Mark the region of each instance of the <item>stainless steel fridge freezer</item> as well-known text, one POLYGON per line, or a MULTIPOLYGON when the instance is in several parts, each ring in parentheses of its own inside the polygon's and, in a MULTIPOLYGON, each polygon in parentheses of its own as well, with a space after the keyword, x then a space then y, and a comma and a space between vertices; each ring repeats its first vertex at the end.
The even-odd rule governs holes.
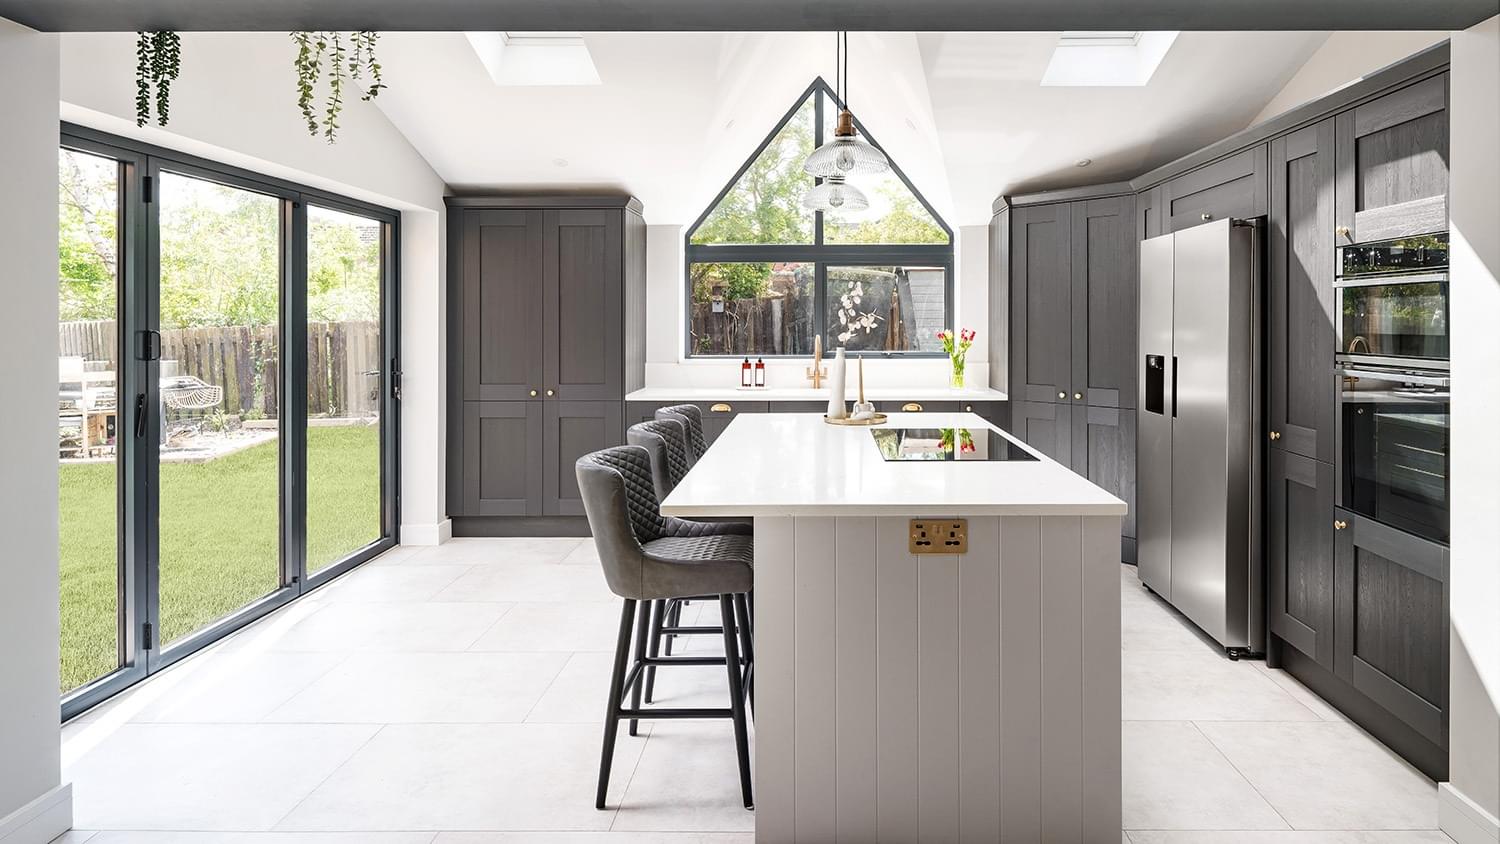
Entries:
POLYGON ((1140 336, 1137 475, 1138 571, 1140 579, 1184 614, 1235 657, 1264 651, 1264 567, 1260 531, 1261 327, 1262 267, 1259 222, 1223 219, 1140 242, 1140 336))

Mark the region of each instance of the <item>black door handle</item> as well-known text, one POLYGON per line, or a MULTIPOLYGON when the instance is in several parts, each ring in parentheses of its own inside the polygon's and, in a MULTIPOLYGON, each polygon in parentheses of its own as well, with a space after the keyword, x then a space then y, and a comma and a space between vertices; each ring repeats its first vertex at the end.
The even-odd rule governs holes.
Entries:
POLYGON ((136 396, 134 425, 135 429, 135 437, 139 439, 143 438, 145 433, 145 410, 146 396, 143 392, 136 396))

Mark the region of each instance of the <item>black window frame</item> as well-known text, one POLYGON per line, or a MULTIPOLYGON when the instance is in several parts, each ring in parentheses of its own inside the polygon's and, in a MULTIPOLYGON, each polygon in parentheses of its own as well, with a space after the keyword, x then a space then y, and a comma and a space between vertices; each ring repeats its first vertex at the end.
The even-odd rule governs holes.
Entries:
MULTIPOLYGON (((824 239, 824 212, 814 211, 813 242, 809 244, 694 244, 693 236, 811 96, 814 101, 814 148, 823 146, 826 104, 842 109, 843 102, 820 75, 805 89, 684 234, 684 287, 688 306, 684 310, 682 347, 686 359, 726 360, 744 355, 694 353, 692 333, 692 265, 704 263, 808 263, 814 265, 814 333, 827 333, 827 269, 831 266, 869 266, 898 265, 942 268, 945 272, 944 308, 946 326, 954 325, 954 232, 888 154, 892 172, 945 233, 947 244, 827 244, 824 239)), ((893 359, 944 358, 942 351, 871 351, 863 353, 893 359)), ((854 123, 863 139, 885 153, 884 149, 855 116, 854 123)), ((751 356, 775 359, 810 359, 810 354, 763 354, 751 352, 751 356)))
MULTIPOLYGON (((280 203, 279 341, 281 360, 278 389, 281 395, 279 469, 279 584, 276 590, 164 646, 156 630, 148 643, 142 629, 159 619, 157 462, 158 420, 147 412, 141 438, 122 437, 118 457, 118 539, 119 589, 118 668, 60 696, 61 719, 65 722, 159 671, 215 643, 303 595, 400 544, 400 246, 400 211, 247 169, 64 121, 60 123, 58 146, 120 162, 117 333, 121 395, 146 394, 145 407, 157 408, 156 360, 142 360, 136 351, 138 335, 160 324, 154 300, 159 294, 157 206, 155 194, 163 171, 270 196, 280 203), (381 384, 382 536, 312 574, 307 566, 307 375, 306 371, 308 207, 344 211, 382 224, 381 334, 383 375, 381 384)), ((120 402, 120 431, 131 430, 135 423, 131 402, 120 402)))

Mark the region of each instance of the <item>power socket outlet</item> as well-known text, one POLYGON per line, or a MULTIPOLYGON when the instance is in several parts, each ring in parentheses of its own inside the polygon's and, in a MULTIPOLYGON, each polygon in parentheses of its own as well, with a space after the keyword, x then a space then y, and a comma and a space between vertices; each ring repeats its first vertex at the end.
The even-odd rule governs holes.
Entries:
POLYGON ((967 519, 941 520, 912 519, 909 528, 909 551, 913 554, 965 554, 968 548, 967 519))

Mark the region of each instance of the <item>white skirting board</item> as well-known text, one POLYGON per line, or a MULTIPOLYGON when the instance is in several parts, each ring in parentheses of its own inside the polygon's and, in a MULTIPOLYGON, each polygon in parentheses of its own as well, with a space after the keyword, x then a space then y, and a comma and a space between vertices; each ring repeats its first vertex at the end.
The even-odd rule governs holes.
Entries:
POLYGON ((1012 841, 1085 842, 1119 840, 1120 808, 1119 517, 968 516, 969 550, 963 555, 912 555, 908 550, 908 519, 892 517, 756 517, 756 841, 1012 841))
POLYGON ((70 783, 59 785, 4 818, 0 818, 0 844, 46 844, 71 829, 73 816, 72 791, 70 783))
POLYGON ((402 524, 400 540, 402 545, 433 546, 444 544, 452 538, 452 519, 446 519, 441 522, 434 524, 402 524))
POLYGON ((1459 844, 1495 844, 1500 841, 1500 822, 1448 783, 1439 783, 1439 820, 1441 830, 1459 844))

